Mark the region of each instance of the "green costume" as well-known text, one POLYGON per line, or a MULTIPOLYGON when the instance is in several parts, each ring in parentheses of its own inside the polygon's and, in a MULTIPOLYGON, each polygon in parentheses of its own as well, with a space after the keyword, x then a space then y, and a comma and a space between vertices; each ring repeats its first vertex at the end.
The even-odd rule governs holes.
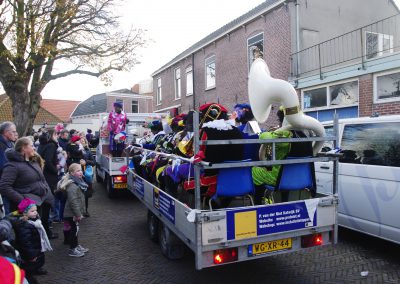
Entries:
MULTIPOLYGON (((252 167, 252 173, 253 181, 255 185, 259 185, 266 184, 274 186, 276 184, 280 169, 282 165, 276 165, 271 167, 265 168, 267 167, 252 167)), ((259 138, 262 139, 292 138, 292 132, 285 130, 278 130, 270 132, 264 132, 260 134, 259 138)), ((275 154, 276 160, 281 160, 285 159, 290 150, 290 143, 276 143, 275 154)), ((272 146, 271 144, 265 144, 272 146)))

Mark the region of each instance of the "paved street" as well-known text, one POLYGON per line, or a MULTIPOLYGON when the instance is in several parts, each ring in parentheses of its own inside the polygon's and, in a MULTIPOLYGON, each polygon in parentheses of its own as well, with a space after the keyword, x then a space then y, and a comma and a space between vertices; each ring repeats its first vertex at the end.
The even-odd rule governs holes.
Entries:
MULTIPOLYGON (((37 277, 40 283, 268 283, 400 283, 400 246, 342 229, 339 234, 340 242, 337 246, 313 248, 306 252, 278 256, 199 271, 195 271, 194 256, 189 250, 184 259, 177 261, 169 261, 161 254, 158 245, 149 240, 147 235, 146 218, 147 211, 143 205, 129 194, 113 200, 107 199, 103 185, 97 185, 95 195, 90 201, 89 210, 92 216, 81 223, 80 243, 91 250, 82 258, 72 258, 67 255, 68 247, 62 244, 61 238, 52 242, 54 251, 47 254, 45 268, 49 271, 49 275, 37 277), (368 276, 364 277, 359 274, 363 271, 368 271, 368 276)), ((62 235, 62 224, 54 224, 54 230, 62 235)))

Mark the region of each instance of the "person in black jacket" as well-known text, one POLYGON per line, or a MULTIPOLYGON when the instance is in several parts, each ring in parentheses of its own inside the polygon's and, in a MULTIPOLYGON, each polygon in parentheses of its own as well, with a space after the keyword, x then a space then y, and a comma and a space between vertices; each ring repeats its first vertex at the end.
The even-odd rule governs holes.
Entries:
POLYGON ((15 149, 10 149, 6 151, 6 154, 8 161, 5 165, 3 171, 0 181, 0 195, 7 197, 10 201, 10 211, 16 210, 18 204, 25 198, 29 198, 35 201, 38 207, 38 210, 42 219, 43 225, 50 239, 51 238, 57 238, 57 234, 50 231, 48 221, 50 208, 54 203, 54 198, 43 174, 41 165, 42 161, 40 156, 35 152, 32 140, 27 137, 22 137, 15 142, 15 149))
POLYGON ((58 146, 56 133, 54 129, 48 129, 48 131, 42 134, 39 138, 40 144, 38 148, 38 154, 44 159, 45 163, 43 171, 46 180, 50 188, 53 193, 57 186, 58 180, 58 172, 59 168, 58 165, 57 150, 58 146))
MULTIPOLYGON (((43 171, 46 180, 53 194, 57 186, 59 179, 59 171, 60 167, 58 158, 58 154, 57 150, 59 146, 58 144, 56 132, 54 128, 51 128, 46 130, 39 138, 40 145, 37 150, 38 154, 44 159, 45 163, 43 171)), ((55 221, 60 221, 61 219, 60 212, 61 208, 61 198, 58 194, 55 197, 55 203, 53 216, 55 221)))
POLYGON ((37 206, 33 200, 26 198, 18 204, 18 213, 23 215, 16 220, 13 220, 13 226, 16 238, 16 246, 21 255, 22 261, 21 267, 26 271, 28 281, 35 283, 36 279, 33 278, 32 274, 47 274, 47 271, 42 268, 45 262, 45 258, 44 251, 51 251, 52 249, 45 230, 43 227, 37 211, 37 206))
POLYGON ((80 141, 81 137, 79 135, 75 135, 71 137, 70 142, 66 147, 66 151, 68 156, 67 160, 67 164, 68 168, 72 163, 77 163, 82 165, 82 161, 84 161, 83 152, 84 148, 80 141))
MULTIPOLYGON (((92 153, 90 149, 88 144, 89 144, 87 139, 85 137, 81 137, 80 142, 83 147, 83 152, 82 150, 83 155, 84 163, 81 162, 82 169, 84 174, 87 166, 89 165, 93 167, 95 166, 95 161, 92 153)), ((85 181, 88 185, 88 189, 84 192, 85 198, 85 206, 86 210, 84 214, 84 217, 90 217, 90 215, 88 211, 88 204, 89 198, 91 198, 93 194, 93 182, 88 180, 89 179, 85 179, 85 181)))
MULTIPOLYGON (((17 139, 18 135, 16 129, 16 127, 14 123, 9 121, 6 121, 0 124, 0 178, 4 165, 6 164, 7 160, 5 153, 6 150, 14 147, 14 143, 17 139)), ((10 211, 10 204, 9 200, 5 197, 3 197, 3 203, 5 212, 3 213, 8 214, 10 211)))

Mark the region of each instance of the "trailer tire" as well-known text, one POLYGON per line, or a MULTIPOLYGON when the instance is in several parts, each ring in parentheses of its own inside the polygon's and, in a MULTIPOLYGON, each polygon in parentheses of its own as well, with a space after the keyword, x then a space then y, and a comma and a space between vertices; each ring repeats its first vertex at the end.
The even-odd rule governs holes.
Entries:
POLYGON ((147 221, 149 236, 150 240, 151 240, 154 242, 158 242, 159 238, 159 224, 160 222, 158 218, 149 210, 148 211, 147 217, 147 221))
POLYGON ((112 182, 111 177, 107 175, 105 178, 105 182, 106 186, 107 196, 111 199, 115 197, 116 196, 116 192, 115 191, 112 187, 112 182))
POLYGON ((161 222, 159 222, 159 242, 160 248, 164 256, 171 260, 175 260, 180 259, 184 257, 185 247, 182 241, 166 226, 161 222))

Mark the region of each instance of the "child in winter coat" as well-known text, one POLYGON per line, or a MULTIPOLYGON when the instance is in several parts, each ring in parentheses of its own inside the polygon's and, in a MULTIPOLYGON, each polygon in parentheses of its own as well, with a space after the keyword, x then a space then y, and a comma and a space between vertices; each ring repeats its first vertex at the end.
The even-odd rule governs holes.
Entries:
POLYGON ((13 221, 13 225, 16 239, 16 246, 20 253, 22 259, 22 263, 21 267, 26 271, 28 281, 31 277, 33 283, 35 281, 32 275, 35 274, 39 275, 46 274, 48 272, 42 268, 45 262, 45 257, 44 252, 53 250, 50 243, 45 230, 39 218, 35 202, 31 199, 25 198, 18 204, 18 212, 23 216, 13 221))
POLYGON ((66 202, 64 212, 64 233, 65 239, 64 243, 69 243, 70 245, 69 256, 76 257, 83 257, 89 250, 79 245, 78 238, 79 224, 86 210, 85 205, 85 197, 84 193, 87 189, 88 185, 84 182, 82 168, 80 164, 74 163, 69 166, 67 173, 58 184, 58 190, 62 192, 66 195, 66 202))

